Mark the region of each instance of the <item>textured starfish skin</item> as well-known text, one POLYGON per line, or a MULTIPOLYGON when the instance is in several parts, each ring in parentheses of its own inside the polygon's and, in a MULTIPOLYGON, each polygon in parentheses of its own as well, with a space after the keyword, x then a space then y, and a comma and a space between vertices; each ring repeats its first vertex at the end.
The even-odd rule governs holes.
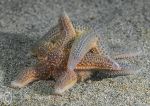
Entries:
POLYGON ((103 71, 109 74, 119 74, 117 75, 124 74, 131 74, 135 70, 127 70, 127 69, 116 62, 115 59, 119 59, 131 57, 132 57, 138 54, 122 54, 114 56, 114 58, 110 58, 110 57, 105 50, 104 46, 102 45, 104 44, 102 39, 101 32, 98 32, 92 27, 84 25, 81 26, 72 22, 66 13, 64 11, 60 17, 57 25, 54 27, 42 38, 33 46, 32 51, 33 55, 37 57, 38 62, 35 66, 25 69, 17 76, 16 80, 12 81, 11 84, 14 87, 18 87, 20 88, 25 86, 34 81, 43 79, 48 79, 49 77, 53 77, 56 81, 56 83, 54 87, 54 93, 56 94, 60 94, 64 92, 66 90, 70 88, 78 81, 82 81, 88 78, 96 71, 102 71, 103 69, 108 71, 103 71))

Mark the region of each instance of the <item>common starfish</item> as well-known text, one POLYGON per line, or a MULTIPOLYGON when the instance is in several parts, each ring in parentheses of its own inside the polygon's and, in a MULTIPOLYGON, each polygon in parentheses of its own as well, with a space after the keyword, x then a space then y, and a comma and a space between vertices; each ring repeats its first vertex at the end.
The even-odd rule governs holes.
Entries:
POLYGON ((11 82, 11 86, 21 88, 36 80, 47 79, 51 77, 55 79, 56 83, 54 87, 54 94, 60 94, 64 92, 66 90, 70 88, 78 81, 83 81, 88 78, 96 71, 103 71, 109 74, 123 75, 130 74, 134 73, 134 70, 130 70, 116 62, 117 59, 124 58, 132 57, 136 55, 137 54, 122 54, 114 56, 113 58, 108 55, 105 49, 102 31, 98 31, 97 28, 94 28, 90 26, 84 25, 79 25, 73 22, 65 12, 63 12, 59 19, 58 24, 54 27, 44 36, 40 39, 32 49, 33 55, 37 57, 38 63, 34 66, 26 69, 21 72, 15 80, 11 82))

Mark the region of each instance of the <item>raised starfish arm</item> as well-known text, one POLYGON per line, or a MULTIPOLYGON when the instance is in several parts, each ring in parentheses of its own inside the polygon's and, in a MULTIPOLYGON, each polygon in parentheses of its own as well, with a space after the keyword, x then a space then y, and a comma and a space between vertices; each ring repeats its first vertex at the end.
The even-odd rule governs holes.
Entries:
POLYGON ((70 53, 70 54, 67 66, 68 70, 74 70, 76 66, 81 60, 90 49, 96 46, 96 44, 97 40, 98 40, 96 36, 91 37, 91 35, 94 35, 94 32, 91 33, 90 31, 89 33, 85 34, 82 35, 77 37, 73 43, 70 53))
POLYGON ((49 30, 48 33, 47 33, 38 41, 37 42, 32 48, 31 51, 32 51, 32 55, 37 56, 38 60, 45 59, 49 52, 50 52, 55 48, 61 48, 62 46, 62 49, 65 45, 66 44, 75 37, 76 33, 71 20, 65 11, 60 15, 60 17, 57 25, 49 30))
POLYGON ((106 64, 103 66, 108 66, 109 64, 109 68, 116 69, 116 68, 120 69, 119 65, 112 59, 110 58, 104 49, 105 49, 104 46, 104 44, 103 39, 102 41, 100 37, 102 36, 98 33, 100 32, 92 31, 91 31, 76 38, 72 46, 68 62, 67 66, 68 70, 74 70, 76 68, 77 64, 79 64, 84 57, 90 50, 94 48, 98 51, 99 57, 106 57, 104 58, 108 60, 103 62, 106 62, 102 64, 106 64))
POLYGON ((34 81, 41 79, 47 79, 49 77, 50 73, 50 71, 46 70, 47 68, 43 66, 40 66, 36 67, 32 67, 24 70, 19 74, 15 80, 11 82, 11 86, 13 87, 17 87, 21 88, 25 86, 34 81))
POLYGON ((75 29, 73 26, 73 24, 71 20, 65 11, 63 11, 59 19, 59 24, 62 28, 62 33, 64 37, 65 35, 65 41, 62 42, 66 43, 67 42, 74 37, 75 37, 76 34, 75 29))

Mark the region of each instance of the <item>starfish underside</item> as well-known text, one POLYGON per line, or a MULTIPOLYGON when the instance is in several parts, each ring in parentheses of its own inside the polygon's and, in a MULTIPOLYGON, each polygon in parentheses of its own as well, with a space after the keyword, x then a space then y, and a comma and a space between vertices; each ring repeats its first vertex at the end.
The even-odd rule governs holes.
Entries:
POLYGON ((80 25, 75 23, 71 21, 67 14, 64 11, 60 17, 57 25, 54 27, 44 36, 33 46, 32 51, 33 55, 37 57, 38 63, 34 66, 26 69, 21 72, 16 79, 10 83, 14 87, 19 87, 19 88, 23 87, 36 80, 47 79, 51 77, 53 77, 56 81, 56 83, 54 87, 54 93, 56 94, 60 94, 66 90, 70 88, 78 81, 83 81, 91 76, 95 71, 99 71, 104 72, 111 75, 123 75, 135 73, 135 69, 129 69, 115 61, 119 60, 117 59, 122 59, 132 57, 139 54, 134 53, 126 54, 120 54, 113 57, 109 56, 106 50, 105 49, 105 44, 103 40, 103 36, 102 31, 99 31, 89 25, 80 25))

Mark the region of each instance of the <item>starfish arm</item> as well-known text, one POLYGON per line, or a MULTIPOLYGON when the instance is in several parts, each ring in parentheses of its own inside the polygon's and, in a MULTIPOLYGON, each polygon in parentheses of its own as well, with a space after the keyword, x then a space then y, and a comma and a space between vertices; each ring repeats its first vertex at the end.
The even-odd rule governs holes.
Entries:
POLYGON ((37 56, 37 57, 40 61, 41 57, 42 59, 46 58, 46 55, 54 49, 52 48, 58 48, 62 47, 63 48, 65 44, 66 44, 75 37, 76 33, 71 20, 67 14, 66 12, 63 12, 60 17, 59 20, 58 24, 54 27, 53 27, 38 41, 37 42, 31 49, 32 53, 33 56, 37 56))
POLYGON ((70 54, 67 66, 68 70, 74 70, 78 63, 80 63, 80 62, 84 57, 90 50, 94 50, 95 53, 95 50, 98 54, 97 57, 103 57, 101 63, 103 62, 102 66, 105 67, 107 66, 107 69, 109 65, 110 68, 120 68, 118 64, 112 59, 109 56, 107 51, 106 53, 105 46, 106 48, 105 43, 103 39, 103 33, 101 33, 101 31, 98 32, 94 30, 91 31, 76 38, 74 42, 73 43, 70 54), (106 60, 103 59, 108 59, 106 60))
POLYGON ((76 34, 75 29, 71 20, 65 11, 63 11, 59 19, 59 24, 62 28, 62 33, 65 38, 63 42, 62 46, 67 43, 74 38, 76 34))
POLYGON ((100 54, 91 53, 87 53, 85 57, 82 60, 76 67, 76 70, 85 71, 85 72, 88 71, 95 72, 93 71, 98 71, 102 73, 104 73, 108 75, 123 75, 134 74, 138 72, 137 70, 136 72, 137 68, 137 67, 132 64, 133 65, 127 64, 124 62, 122 63, 111 59, 106 57, 100 56, 98 55, 100 54), (118 64, 118 66, 115 65, 118 64))
POLYGON ((31 67, 24 70, 17 76, 16 80, 12 81, 11 84, 12 87, 17 87, 21 88, 25 86, 34 81, 41 79, 47 79, 49 76, 50 72, 47 70, 46 69, 48 68, 44 67, 40 66, 41 67, 31 67))
POLYGON ((111 56, 115 59, 125 59, 137 57, 142 55, 142 51, 138 51, 136 52, 132 52, 124 53, 116 54, 113 56, 111 56))
POLYGON ((117 62, 111 58, 102 56, 102 55, 97 54, 99 53, 94 53, 88 52, 84 57, 78 65, 77 63, 76 69, 90 70, 92 69, 103 70, 101 69, 116 70, 120 70, 121 68, 117 62))
POLYGON ((65 71, 56 81, 56 83, 54 87, 54 92, 52 93, 60 95, 65 91, 72 87, 73 86, 74 86, 77 81, 77 76, 75 72, 73 71, 65 71))
POLYGON ((107 70, 101 71, 104 73, 111 76, 125 75, 129 75, 136 74, 140 71, 136 65, 131 64, 119 63, 118 61, 119 66, 120 64, 121 69, 119 70, 107 70))
POLYGON ((90 49, 96 46, 96 43, 98 39, 95 35, 94 31, 90 31, 92 32, 89 32, 77 37, 73 43, 71 49, 68 61, 67 68, 69 70, 74 70, 77 64, 80 62, 87 52, 89 52, 90 49))

